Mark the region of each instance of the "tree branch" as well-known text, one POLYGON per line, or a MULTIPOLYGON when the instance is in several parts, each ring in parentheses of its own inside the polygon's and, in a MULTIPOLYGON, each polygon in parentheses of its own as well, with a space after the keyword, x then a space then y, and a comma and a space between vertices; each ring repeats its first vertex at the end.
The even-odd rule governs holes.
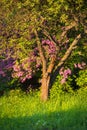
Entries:
POLYGON ((43 70, 43 76, 46 72, 47 68, 47 64, 45 56, 43 50, 40 40, 38 34, 37 30, 34 31, 36 38, 37 44, 39 51, 40 57, 42 61, 42 70, 43 68, 42 72, 43 70))
POLYGON ((60 65, 61 67, 70 55, 72 51, 74 46, 77 44, 81 37, 81 34, 77 35, 77 36, 72 43, 65 53, 65 54, 58 64, 56 68, 58 68, 60 65))
POLYGON ((72 43, 65 53, 66 54, 62 57, 57 66, 56 66, 51 78, 51 86, 53 84, 58 74, 60 69, 63 65, 70 55, 73 49, 74 46, 75 48, 75 46, 81 38, 81 34, 77 35, 77 36, 72 43))
POLYGON ((72 23, 71 24, 71 25, 65 27, 64 30, 61 35, 60 38, 59 42, 61 43, 66 34, 67 34, 68 30, 69 30, 74 27, 76 26, 76 22, 72 23))
POLYGON ((51 41, 56 45, 57 45, 57 43, 52 37, 49 33, 49 31, 48 33, 46 29, 44 29, 43 32, 44 35, 51 41))
POLYGON ((51 61, 48 67, 47 72, 47 73, 51 74, 55 64, 56 58, 56 56, 53 56, 51 61))

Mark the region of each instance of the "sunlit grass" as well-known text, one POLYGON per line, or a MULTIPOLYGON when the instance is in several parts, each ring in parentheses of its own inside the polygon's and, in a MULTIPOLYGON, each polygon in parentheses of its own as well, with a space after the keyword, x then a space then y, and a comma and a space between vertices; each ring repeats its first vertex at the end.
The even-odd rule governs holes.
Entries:
POLYGON ((41 102, 38 95, 40 94, 36 93, 35 96, 32 92, 30 95, 27 95, 22 92, 19 91, 21 90, 12 90, 9 94, 5 94, 4 96, 0 98, 0 130, 78 130, 87 130, 87 91, 83 91, 73 94, 67 94, 59 96, 54 99, 50 99, 46 102, 41 102))

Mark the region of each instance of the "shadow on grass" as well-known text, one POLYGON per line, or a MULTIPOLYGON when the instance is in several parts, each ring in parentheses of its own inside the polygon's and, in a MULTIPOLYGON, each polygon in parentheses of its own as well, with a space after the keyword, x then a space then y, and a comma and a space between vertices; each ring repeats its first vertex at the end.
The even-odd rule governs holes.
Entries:
POLYGON ((56 112, 46 113, 43 115, 41 113, 39 114, 35 114, 29 117, 28 116, 24 117, 15 117, 7 118, 9 117, 0 118, 0 130, 87 130, 87 112, 86 110, 82 111, 78 109, 79 110, 76 110, 72 109, 72 110, 60 112, 56 112))

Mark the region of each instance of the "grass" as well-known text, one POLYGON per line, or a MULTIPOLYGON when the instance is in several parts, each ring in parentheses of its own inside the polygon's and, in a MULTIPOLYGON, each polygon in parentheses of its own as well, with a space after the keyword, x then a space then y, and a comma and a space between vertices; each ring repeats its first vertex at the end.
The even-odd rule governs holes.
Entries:
POLYGON ((41 102, 38 96, 40 94, 34 94, 36 95, 30 94, 31 95, 26 95, 18 90, 11 90, 9 94, 5 94, 4 96, 0 98, 0 130, 87 130, 87 91, 78 91, 80 92, 73 94, 75 95, 68 94, 59 96, 59 94, 55 99, 51 99, 46 102, 41 102))

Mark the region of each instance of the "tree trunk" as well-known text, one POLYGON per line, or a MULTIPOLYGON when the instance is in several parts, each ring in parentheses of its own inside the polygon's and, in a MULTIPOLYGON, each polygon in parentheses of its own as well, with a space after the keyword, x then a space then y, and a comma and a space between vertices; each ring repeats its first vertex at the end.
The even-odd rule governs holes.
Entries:
POLYGON ((41 100, 43 101, 47 101, 49 95, 49 91, 50 81, 50 75, 45 75, 45 77, 44 75, 42 79, 41 92, 41 100))

